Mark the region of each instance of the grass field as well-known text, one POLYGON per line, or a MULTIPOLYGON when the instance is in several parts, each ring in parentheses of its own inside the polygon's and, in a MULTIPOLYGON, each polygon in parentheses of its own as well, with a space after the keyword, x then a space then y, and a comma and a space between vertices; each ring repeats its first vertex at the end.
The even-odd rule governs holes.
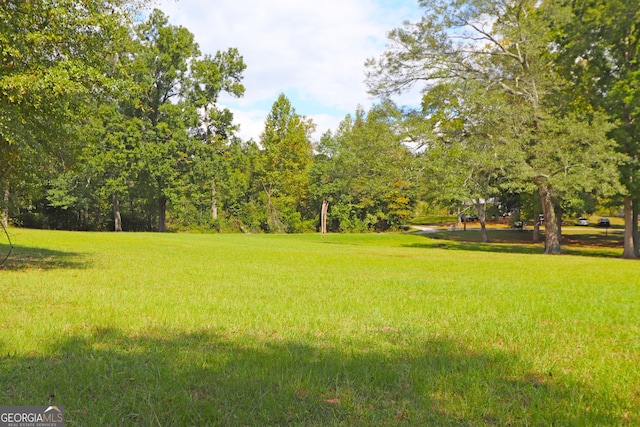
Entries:
POLYGON ((640 425, 640 263, 616 258, 622 250, 599 244, 567 248, 571 255, 543 256, 540 245, 525 244, 508 233, 491 246, 474 242, 473 232, 441 234, 435 239, 409 234, 331 235, 223 235, 78 233, 11 229, 16 250, 0 275, 0 405, 63 405, 68 425, 343 425, 347 426, 396 425, 527 425, 591 426, 640 425))

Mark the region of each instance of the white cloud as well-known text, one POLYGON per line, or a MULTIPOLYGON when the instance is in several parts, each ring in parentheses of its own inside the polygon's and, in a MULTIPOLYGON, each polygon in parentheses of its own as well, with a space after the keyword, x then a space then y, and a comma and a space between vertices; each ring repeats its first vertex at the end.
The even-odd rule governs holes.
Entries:
POLYGON ((339 117, 335 115, 321 114, 314 114, 309 116, 317 126, 316 137, 319 140, 322 135, 328 130, 335 131, 338 127, 339 123, 344 119, 344 115, 339 117))
POLYGON ((259 135, 264 129, 264 121, 268 113, 266 110, 246 109, 238 109, 230 107, 226 107, 234 114, 234 122, 240 124, 240 129, 237 135, 242 139, 246 141, 253 138, 257 143, 259 140, 259 135))
POLYGON ((223 102, 234 110, 237 121, 241 123, 243 137, 250 135, 256 139, 261 131, 256 132, 256 110, 269 108, 281 91, 287 95, 299 114, 318 118, 318 138, 325 130, 322 126, 337 122, 346 114, 354 111, 358 104, 368 106, 370 102, 364 82, 364 61, 369 57, 379 56, 385 45, 387 31, 400 25, 404 19, 419 16, 417 0, 397 0, 385 3, 381 0, 335 0, 313 1, 271 0, 267 2, 256 0, 237 0, 226 2, 213 2, 209 0, 161 0, 158 5, 169 16, 172 23, 184 26, 194 33, 203 53, 213 54, 217 51, 236 46, 248 67, 244 74, 245 96, 240 99, 223 98, 223 102))

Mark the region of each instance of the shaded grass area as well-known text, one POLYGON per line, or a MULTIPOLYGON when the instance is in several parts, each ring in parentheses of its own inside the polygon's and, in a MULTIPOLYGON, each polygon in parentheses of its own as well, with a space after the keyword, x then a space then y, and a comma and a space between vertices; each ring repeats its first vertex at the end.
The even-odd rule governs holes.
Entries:
POLYGON ((0 260, 4 260, 6 255, 9 255, 6 260, 0 267, 0 269, 11 270, 22 270, 37 269, 41 270, 56 269, 81 268, 88 268, 87 261, 83 255, 79 253, 62 251, 36 247, 16 246, 12 248, 7 244, 0 244, 0 260))
MULTIPOLYGON (((214 235, 78 233, 18 230, 15 242, 23 251, 40 253, 50 267, 40 268, 34 260, 0 274, 0 402, 6 405, 64 405, 68 425, 635 425, 640 424, 640 263, 608 258, 575 256, 550 257, 516 250, 484 251, 485 246, 470 240, 436 240, 409 234, 321 235, 214 235), (479 249, 452 251, 459 249, 478 244, 479 249)), ((511 234, 505 234, 503 243, 488 245, 522 247, 511 234)))
POLYGON ((579 233, 563 234, 563 243, 570 247, 577 246, 612 248, 617 249, 621 251, 623 246, 623 233, 611 231, 606 232, 602 231, 587 231, 579 233))
POLYGON ((505 351, 477 351, 446 337, 426 339, 401 331, 377 331, 367 340, 356 339, 347 345, 326 347, 312 344, 308 341, 296 342, 250 337, 237 337, 205 331, 188 333, 163 330, 132 335, 110 328, 98 328, 86 336, 72 336, 51 344, 45 356, 3 357, 0 372, 5 388, 2 398, 6 402, 65 402, 67 423, 71 425, 437 425, 505 425, 510 424, 611 425, 620 420, 605 412, 578 410, 572 406, 575 394, 590 402, 597 399, 584 384, 556 382, 550 373, 524 371, 517 357, 505 351), (378 346, 377 341, 401 342, 393 352, 363 351, 378 346))
MULTIPOLYGON (((474 228, 466 231, 459 230, 451 231, 444 230, 433 233, 421 234, 430 241, 411 244, 412 247, 432 248, 437 247, 452 250, 492 252, 501 253, 543 254, 544 250, 544 230, 540 231, 540 243, 533 243, 533 230, 517 230, 493 229, 488 232, 490 242, 483 244, 480 229, 474 228)), ((564 254, 601 257, 618 257, 622 254, 623 236, 619 232, 589 229, 564 229, 562 243, 562 250, 564 254)))

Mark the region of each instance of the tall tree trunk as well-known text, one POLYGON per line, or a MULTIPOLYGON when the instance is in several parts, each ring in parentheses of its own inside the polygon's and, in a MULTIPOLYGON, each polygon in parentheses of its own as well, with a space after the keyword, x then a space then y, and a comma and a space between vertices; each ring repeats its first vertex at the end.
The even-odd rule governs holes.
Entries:
POLYGON ((555 204, 555 209, 557 225, 559 239, 562 240, 562 222, 563 212, 561 206, 555 204))
POLYGON ((481 227, 482 242, 486 243, 490 242, 489 241, 488 235, 486 227, 486 201, 482 203, 478 200, 479 201, 475 201, 477 213, 478 213, 478 217, 481 227))
POLYGON ((539 219, 535 219, 534 226, 533 234, 533 238, 532 239, 533 243, 539 243, 540 241, 540 223, 539 219))
POLYGON ((212 198, 211 205, 211 216, 213 220, 218 220, 217 196, 216 183, 215 178, 212 178, 211 193, 212 198))
POLYGON ((121 216, 119 200, 116 194, 114 192, 112 195, 113 212, 114 218, 114 231, 117 232, 121 232, 122 230, 122 220, 121 216))
POLYGON ((8 227, 9 217, 9 209, 10 193, 10 189, 8 185, 5 188, 2 209, 2 215, 1 222, 2 220, 2 225, 6 228, 8 227))
POLYGON ((626 195, 624 198, 624 214, 625 218, 624 241, 624 249, 622 257, 629 259, 637 259, 634 247, 633 218, 633 205, 631 196, 626 195))
POLYGON ((637 258, 640 258, 640 236, 638 228, 638 218, 640 214, 640 199, 636 198, 632 198, 632 206, 633 210, 632 217, 632 228, 634 247, 635 254, 637 258))
POLYGON ((325 197, 323 200, 321 211, 321 233, 326 235, 327 231, 327 216, 329 203, 327 199, 325 197))
POLYGON ((161 196, 160 200, 159 201, 159 220, 158 231, 161 232, 166 232, 166 210, 167 200, 165 196, 161 196))
POLYGON ((551 193, 545 182, 537 182, 539 194, 543 210, 545 222, 545 254, 561 254, 561 244, 558 223, 558 219, 556 215, 556 210, 552 198, 551 193))

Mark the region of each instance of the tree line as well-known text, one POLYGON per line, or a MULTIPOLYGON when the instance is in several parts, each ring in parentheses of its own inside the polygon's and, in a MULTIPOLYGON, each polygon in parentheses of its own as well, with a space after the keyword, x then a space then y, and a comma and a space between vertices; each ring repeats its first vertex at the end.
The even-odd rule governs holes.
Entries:
POLYGON ((640 189, 637 124, 640 80, 638 53, 640 6, 633 0, 461 0, 421 0, 423 19, 390 31, 387 51, 366 63, 366 81, 379 102, 367 111, 359 108, 317 141, 312 141, 315 123, 298 113, 283 93, 274 103, 258 141, 239 139, 232 113, 217 103, 222 93, 243 97, 244 60, 236 48, 204 56, 187 28, 172 25, 160 10, 141 15, 138 2, 123 0, 32 2, 6 0, 0 3, 2 69, 0 76, 0 183, 3 220, 26 226, 86 230, 146 230, 191 229, 246 232, 379 231, 401 227, 411 218, 419 201, 450 209, 472 202, 486 238, 487 200, 500 199, 503 209, 532 217, 544 213, 546 253, 560 253, 562 215, 587 212, 604 200, 625 206, 625 257, 637 257, 639 248, 637 223, 640 189), (416 84, 424 91, 419 106, 400 108, 388 99, 416 84))
POLYGON ((2 2, 3 47, 2 96, 4 114, 0 126, 2 150, 2 187, 4 216, 22 226, 84 230, 158 230, 193 228, 248 231, 297 232, 318 229, 320 205, 332 202, 330 218, 325 226, 330 232, 394 228, 407 219, 409 210, 394 205, 409 205, 409 196, 395 196, 409 190, 401 184, 402 164, 411 160, 410 151, 388 133, 383 143, 370 128, 384 126, 385 114, 358 112, 355 121, 320 144, 312 144, 313 122, 299 114, 283 94, 274 103, 259 141, 240 141, 231 111, 217 104, 222 92, 239 97, 245 92, 241 77, 246 67, 237 48, 202 56, 193 35, 184 27, 171 25, 166 15, 155 9, 143 20, 137 19, 133 3, 113 0, 82 2, 68 0, 57 2, 2 2), (377 155, 395 151, 397 157, 376 159, 393 167, 365 168, 365 157, 374 158, 374 144, 381 148, 377 155), (364 171, 378 183, 369 186, 358 174, 364 171), (396 183, 392 193, 385 194, 388 179, 396 183), (358 132, 368 139, 353 139, 358 132), (360 158, 350 158, 358 151, 360 158))
POLYGON ((480 202, 503 192, 536 194, 545 219, 545 253, 560 254, 562 218, 565 212, 574 212, 590 198, 624 197, 625 221, 624 257, 638 257, 639 142, 637 117, 640 110, 640 73, 638 69, 640 28, 640 3, 630 0, 420 0, 424 15, 420 21, 406 24, 390 33, 390 45, 382 57, 368 61, 368 80, 371 93, 384 96, 400 92, 415 84, 423 85, 422 108, 413 112, 417 130, 414 139, 424 146, 430 172, 427 176, 442 193, 458 199, 475 200, 481 221, 485 211, 480 202))

